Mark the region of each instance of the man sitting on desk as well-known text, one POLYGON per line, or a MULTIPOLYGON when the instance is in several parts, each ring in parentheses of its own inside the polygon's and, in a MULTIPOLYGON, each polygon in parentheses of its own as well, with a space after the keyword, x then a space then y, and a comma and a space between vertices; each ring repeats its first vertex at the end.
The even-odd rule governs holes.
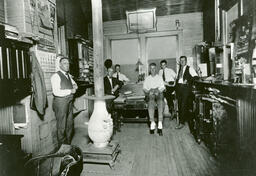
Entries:
POLYGON ((156 64, 154 63, 152 63, 149 65, 150 69, 150 75, 146 77, 146 78, 143 84, 143 90, 146 96, 146 99, 148 99, 148 111, 151 124, 150 125, 150 134, 153 134, 155 129, 156 123, 155 125, 154 117, 155 107, 155 103, 157 103, 158 111, 158 133, 161 137, 162 136, 162 132, 163 124, 162 125, 163 117, 163 103, 164 105, 163 98, 163 92, 165 89, 164 81, 163 81, 162 77, 157 74, 156 71, 156 64))
MULTIPOLYGON (((114 95, 116 97, 118 96, 120 87, 122 86, 122 82, 117 80, 117 79, 113 77, 113 68, 111 67, 107 69, 107 74, 104 78, 104 91, 106 95, 114 95)), ((112 101, 113 103, 112 99, 110 102, 110 100, 106 102, 107 106, 107 107, 108 112, 111 112, 112 106, 112 101)))
POLYGON ((129 80, 125 75, 120 72, 120 66, 121 65, 117 64, 115 66, 115 73, 113 74, 113 78, 114 77, 118 80, 123 82, 124 83, 129 81, 129 80))

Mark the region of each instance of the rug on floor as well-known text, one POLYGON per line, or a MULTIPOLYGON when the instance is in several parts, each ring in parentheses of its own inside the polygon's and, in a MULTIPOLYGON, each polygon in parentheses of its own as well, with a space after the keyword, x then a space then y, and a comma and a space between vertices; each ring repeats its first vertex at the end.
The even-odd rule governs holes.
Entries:
POLYGON ((81 172, 81 176, 129 176, 131 170, 134 162, 134 154, 130 152, 123 152, 123 151, 117 156, 114 167, 112 169, 106 164, 94 164, 84 163, 84 168, 82 174, 81 172))

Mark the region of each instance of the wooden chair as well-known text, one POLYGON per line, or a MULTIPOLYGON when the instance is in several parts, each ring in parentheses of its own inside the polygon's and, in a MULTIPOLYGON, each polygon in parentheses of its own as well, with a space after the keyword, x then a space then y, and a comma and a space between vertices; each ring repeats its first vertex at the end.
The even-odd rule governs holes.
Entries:
POLYGON ((49 175, 58 176, 79 176, 83 169, 83 157, 81 149, 75 146, 71 145, 62 144, 58 151, 55 153, 37 156, 31 159, 27 162, 25 163, 25 167, 28 168, 35 169, 33 175, 39 176, 40 174, 40 166, 42 162, 48 159, 51 159, 50 164, 49 175))

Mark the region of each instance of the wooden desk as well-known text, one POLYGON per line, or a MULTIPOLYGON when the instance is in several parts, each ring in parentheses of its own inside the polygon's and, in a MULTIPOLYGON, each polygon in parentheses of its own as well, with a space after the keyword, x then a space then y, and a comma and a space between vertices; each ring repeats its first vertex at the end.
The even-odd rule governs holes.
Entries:
POLYGON ((148 122, 148 113, 147 108, 148 108, 147 104, 144 99, 145 99, 145 96, 131 96, 127 97, 123 95, 121 95, 115 99, 114 102, 114 123, 116 126, 117 131, 120 131, 122 121, 123 122, 148 122), (129 115, 129 117, 124 117, 126 116, 124 115, 129 115), (120 117, 124 116, 123 118, 120 117))

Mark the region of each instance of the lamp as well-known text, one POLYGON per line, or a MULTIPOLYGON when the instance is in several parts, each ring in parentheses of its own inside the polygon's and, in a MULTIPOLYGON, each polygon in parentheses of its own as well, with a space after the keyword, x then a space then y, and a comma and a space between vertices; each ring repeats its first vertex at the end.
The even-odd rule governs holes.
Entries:
POLYGON ((143 81, 145 76, 145 72, 144 74, 143 71, 142 67, 143 65, 141 61, 140 60, 139 58, 136 64, 136 70, 134 70, 138 72, 138 82, 143 81))
POLYGON ((139 58, 136 64, 136 70, 140 75, 142 72, 142 65, 143 65, 141 61, 140 60, 139 58))
POLYGON ((176 29, 178 30, 180 26, 180 22, 177 18, 175 21, 176 29))

